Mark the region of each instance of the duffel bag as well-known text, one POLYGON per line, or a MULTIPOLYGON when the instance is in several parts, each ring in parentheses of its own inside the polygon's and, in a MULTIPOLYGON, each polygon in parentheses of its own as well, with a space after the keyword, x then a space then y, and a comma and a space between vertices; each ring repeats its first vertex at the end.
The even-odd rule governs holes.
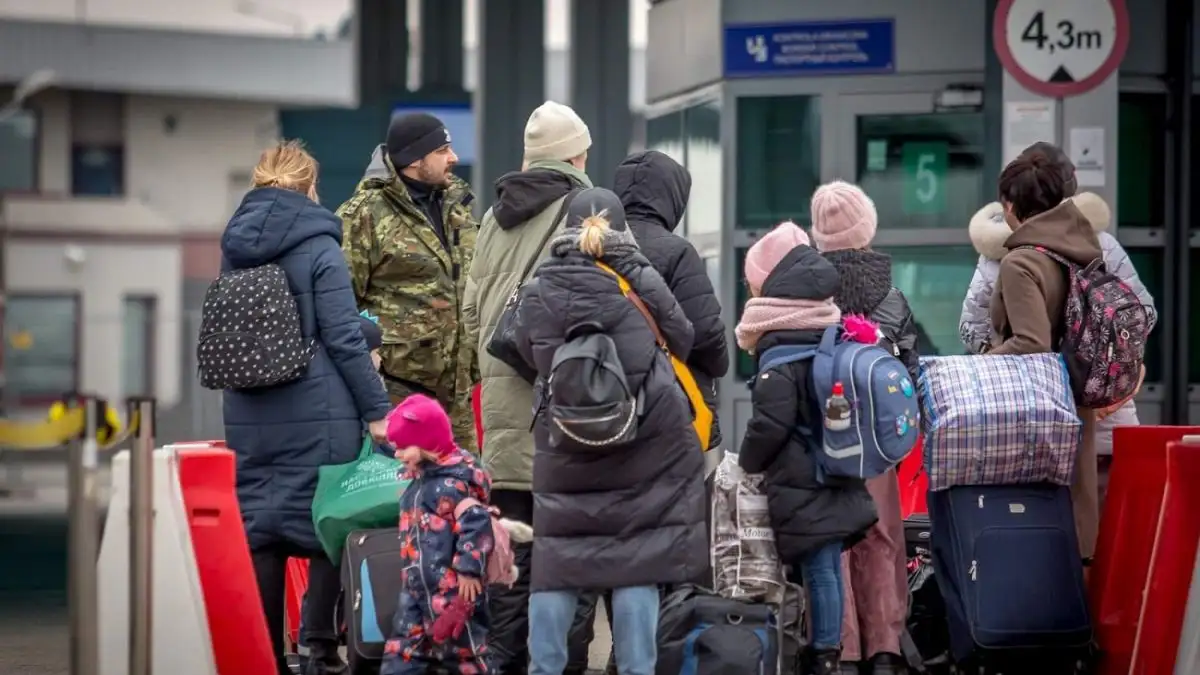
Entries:
POLYGON ((1032 483, 1071 484, 1074 462, 1081 440, 1082 424, 1077 414, 1067 370, 1060 354, 1036 354, 1032 355, 970 355, 922 359, 919 386, 921 392, 925 467, 932 492, 965 485, 1012 485, 1032 483))
POLYGON ((660 610, 656 675, 719 675, 747 673, 757 675, 779 675, 778 626, 776 612, 770 605, 725 598, 694 585, 681 585, 664 598, 660 610))

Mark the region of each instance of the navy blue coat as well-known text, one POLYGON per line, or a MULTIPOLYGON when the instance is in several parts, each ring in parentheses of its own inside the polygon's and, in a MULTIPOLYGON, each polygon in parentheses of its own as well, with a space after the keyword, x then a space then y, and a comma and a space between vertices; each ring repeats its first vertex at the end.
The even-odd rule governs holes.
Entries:
POLYGON ((296 192, 271 187, 249 191, 227 226, 222 238, 222 272, 273 263, 282 266, 298 305, 303 335, 316 340, 316 354, 302 380, 262 390, 226 391, 224 395, 225 440, 237 456, 237 493, 251 549, 280 545, 320 552, 313 525, 311 510, 319 466, 353 461, 361 447, 365 422, 384 418, 391 406, 380 377, 374 369, 361 330, 349 273, 340 247, 342 230, 340 220, 325 208, 296 192))

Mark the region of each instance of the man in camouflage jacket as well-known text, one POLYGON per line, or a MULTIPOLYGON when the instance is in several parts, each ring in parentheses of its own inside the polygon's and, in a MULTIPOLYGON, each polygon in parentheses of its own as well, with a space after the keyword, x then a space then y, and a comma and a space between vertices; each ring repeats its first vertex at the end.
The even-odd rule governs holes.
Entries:
POLYGON ((417 114, 395 119, 388 131, 387 143, 377 148, 355 194, 337 210, 343 222, 343 246, 359 307, 379 316, 383 337, 381 372, 394 404, 413 393, 423 393, 438 399, 450 414, 457 443, 472 452, 478 453, 471 399, 472 386, 479 380, 475 341, 467 338, 461 312, 467 274, 475 249, 477 225, 469 210, 473 196, 468 185, 450 172, 458 159, 450 146, 450 133, 435 116, 417 114))

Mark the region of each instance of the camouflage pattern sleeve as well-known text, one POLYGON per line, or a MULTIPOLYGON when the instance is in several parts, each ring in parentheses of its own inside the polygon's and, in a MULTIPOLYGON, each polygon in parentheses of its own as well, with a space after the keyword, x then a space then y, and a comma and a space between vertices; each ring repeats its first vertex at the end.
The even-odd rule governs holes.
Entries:
POLYGON ((370 279, 373 271, 379 262, 378 246, 374 234, 374 220, 371 209, 364 203, 370 193, 363 192, 355 196, 341 207, 337 213, 342 220, 343 228, 342 248, 350 274, 354 293, 358 304, 363 306, 370 284, 370 279))

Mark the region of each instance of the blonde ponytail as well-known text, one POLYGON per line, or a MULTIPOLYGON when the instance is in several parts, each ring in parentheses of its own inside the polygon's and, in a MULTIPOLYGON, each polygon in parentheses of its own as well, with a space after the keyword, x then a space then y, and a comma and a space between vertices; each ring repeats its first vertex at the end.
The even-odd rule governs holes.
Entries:
POLYGON ((578 246, 581 251, 595 258, 601 258, 604 253, 604 239, 610 228, 606 210, 583 219, 581 226, 581 231, 578 237, 578 246))
POLYGON ((252 188, 275 187, 305 194, 315 201, 317 200, 316 187, 318 168, 317 162, 305 149, 301 141, 289 140, 280 142, 274 146, 263 151, 252 175, 252 188))

